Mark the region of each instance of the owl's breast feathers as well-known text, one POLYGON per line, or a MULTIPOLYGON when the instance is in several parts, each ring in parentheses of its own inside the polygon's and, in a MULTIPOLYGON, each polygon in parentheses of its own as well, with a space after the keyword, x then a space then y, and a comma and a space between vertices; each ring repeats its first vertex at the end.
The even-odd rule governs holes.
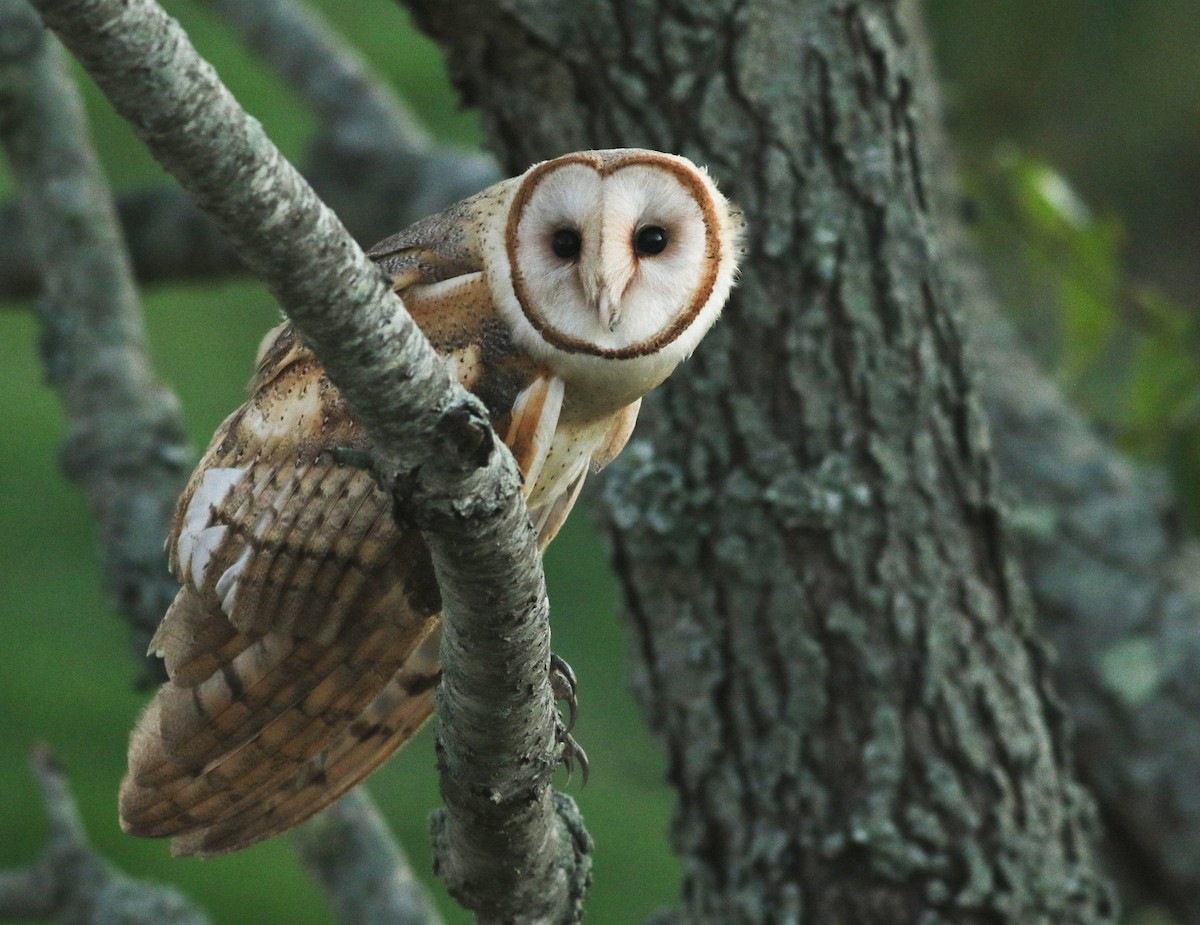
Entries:
MULTIPOLYGON (((120 803, 122 826, 135 835, 172 837, 175 853, 208 855, 239 849, 291 827, 328 805, 380 764, 429 717, 440 672, 437 650, 440 597, 420 534, 396 527, 389 498, 360 463, 367 437, 316 359, 289 326, 264 342, 250 400, 222 424, 179 502, 168 551, 173 570, 183 585, 152 641, 170 676, 135 727, 120 803)), ((408 288, 403 295, 411 312, 460 383, 481 397, 525 477, 524 490, 542 547, 556 534, 578 495, 591 462, 605 463, 627 439, 638 406, 591 418, 564 413, 565 385, 548 370, 519 353, 490 308, 483 274, 469 273, 451 280, 408 288)))

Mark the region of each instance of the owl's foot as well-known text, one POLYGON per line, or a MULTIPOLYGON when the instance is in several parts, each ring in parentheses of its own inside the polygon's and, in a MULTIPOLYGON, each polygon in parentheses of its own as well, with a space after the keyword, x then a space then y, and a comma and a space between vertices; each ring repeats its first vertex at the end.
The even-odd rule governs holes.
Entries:
POLYGON ((549 672, 549 679, 555 698, 566 702, 568 716, 565 722, 558 716, 556 723, 556 739, 561 745, 559 760, 571 776, 578 761, 585 786, 589 776, 589 766, 586 753, 571 734, 577 717, 577 678, 571 666, 562 658, 552 653, 550 657, 549 672))
POLYGON ((589 779, 589 764, 586 752, 564 727, 559 726, 558 737, 562 745, 562 749, 559 756, 559 760, 566 769, 568 774, 568 780, 574 772, 575 763, 578 762, 582 775, 583 783, 585 787, 589 779))
POLYGON ((577 682, 575 674, 570 665, 560 657, 551 652, 549 670, 549 678, 552 690, 556 699, 566 701, 568 716, 564 731, 567 735, 574 728, 577 716, 577 682))

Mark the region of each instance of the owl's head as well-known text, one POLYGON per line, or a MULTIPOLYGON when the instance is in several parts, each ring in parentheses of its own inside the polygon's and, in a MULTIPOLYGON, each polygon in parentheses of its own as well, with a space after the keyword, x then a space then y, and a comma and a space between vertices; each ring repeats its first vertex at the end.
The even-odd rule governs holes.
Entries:
POLYGON ((510 326, 519 345, 570 381, 624 379, 640 394, 666 377, 678 362, 690 354, 720 313, 734 280, 742 218, 702 169, 680 156, 637 148, 572 153, 534 166, 512 183, 506 198, 506 221, 494 223, 485 236, 489 282, 498 310, 510 326))

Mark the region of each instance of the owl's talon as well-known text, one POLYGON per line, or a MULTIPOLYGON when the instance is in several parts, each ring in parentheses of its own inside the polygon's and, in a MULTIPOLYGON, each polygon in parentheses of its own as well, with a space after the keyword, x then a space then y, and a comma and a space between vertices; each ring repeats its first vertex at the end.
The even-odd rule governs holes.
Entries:
POLYGON ((577 711, 575 674, 569 665, 559 657, 551 654, 550 675, 551 685, 557 699, 567 700, 568 716, 565 724, 561 716, 556 718, 556 739, 561 745, 559 760, 568 773, 568 782, 573 774, 576 761, 581 769, 584 786, 589 780, 589 764, 586 752, 570 732, 574 725, 577 711))
POLYGON ((574 765, 577 760, 581 770, 584 787, 589 781, 589 764, 586 752, 570 734, 564 730, 560 734, 560 740, 562 744, 562 749, 559 756, 559 761, 567 771, 569 781, 574 772, 574 765))
POLYGON ((569 733, 574 728, 577 716, 577 681, 574 671, 567 662, 555 654, 551 652, 549 670, 549 680, 556 700, 565 700, 568 711, 568 717, 564 732, 569 733))

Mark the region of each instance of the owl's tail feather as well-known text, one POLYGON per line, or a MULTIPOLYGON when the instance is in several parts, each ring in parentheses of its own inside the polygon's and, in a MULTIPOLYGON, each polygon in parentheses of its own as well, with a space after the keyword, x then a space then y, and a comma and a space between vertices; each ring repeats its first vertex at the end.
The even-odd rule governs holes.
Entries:
POLYGON ((437 647, 439 633, 434 633, 407 661, 371 703, 324 750, 305 761, 302 766, 265 783, 262 796, 247 797, 230 806, 216 823, 172 839, 172 850, 176 855, 209 856, 238 850, 296 826, 335 801, 373 771, 424 724, 434 709, 434 692, 441 675, 437 647))
POLYGON ((280 784, 293 779, 311 757, 326 750, 375 699, 417 647, 435 621, 370 619, 347 621, 333 640, 322 644, 279 634, 228 639, 221 648, 238 653, 201 682, 189 685, 176 679, 163 686, 132 733, 129 771, 121 789, 120 810, 122 826, 130 833, 150 837, 177 836, 205 829, 242 812, 248 803, 261 800, 280 784))

